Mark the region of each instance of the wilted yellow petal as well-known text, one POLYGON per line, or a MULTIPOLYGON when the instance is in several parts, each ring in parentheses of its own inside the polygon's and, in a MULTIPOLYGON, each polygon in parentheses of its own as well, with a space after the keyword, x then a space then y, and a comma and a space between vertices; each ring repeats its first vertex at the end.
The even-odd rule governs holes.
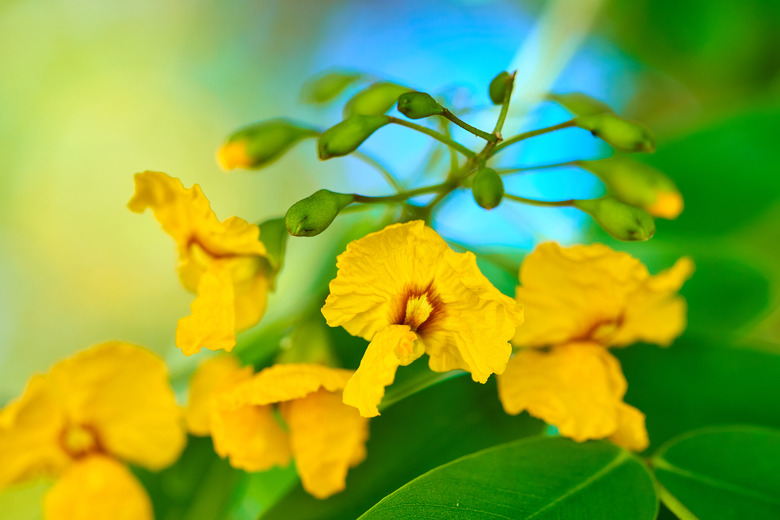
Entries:
POLYGON ((407 365, 421 356, 424 352, 422 346, 416 341, 417 335, 406 325, 391 325, 377 334, 368 346, 358 369, 345 386, 343 394, 343 402, 358 409, 363 417, 372 417, 380 414, 377 407, 385 393, 385 387, 389 385, 394 381, 396 370, 401 365, 407 365))
POLYGON ((499 397, 506 412, 510 414, 517 414, 525 410, 529 413, 557 427, 561 435, 580 441, 603 438, 612 435, 618 429, 622 399, 626 389, 626 383, 618 361, 603 347, 590 343, 573 343, 552 348, 549 352, 533 349, 524 349, 517 353, 510 361, 504 374, 498 377, 499 397))
POLYGON ((118 458, 152 469, 160 469, 176 461, 186 441, 180 411, 169 383, 166 365, 160 357, 138 346, 120 342, 108 342, 83 351, 53 367, 48 377, 66 415, 74 447, 90 445, 89 434, 96 436, 94 440, 101 449, 118 458))
POLYGON ((228 271, 216 264, 213 268, 203 273, 198 284, 198 295, 191 305, 191 314, 179 320, 176 332, 176 344, 185 355, 191 355, 199 352, 202 347, 212 350, 223 350, 230 352, 235 345, 235 337, 236 333, 233 284, 228 271))
POLYGON ((356 409, 342 403, 341 395, 322 389, 303 398, 283 403, 281 410, 290 430, 290 441, 297 469, 304 489, 315 497, 323 499, 344 489, 348 469, 360 463, 365 457, 365 443, 368 437, 368 420, 360 416, 356 409))
MULTIPOLYGON (((275 466, 285 466, 289 464, 290 454, 288 435, 276 420, 271 406, 258 406, 239 401, 234 398, 224 399, 225 393, 218 395, 211 418, 211 432, 215 450, 222 458, 227 457, 232 467, 249 471, 262 471, 275 466)), ((245 383, 237 386, 236 390, 243 394, 245 383)))
POLYGON ((57 476, 71 461, 69 454, 65 452, 60 442, 60 436, 66 424, 66 419, 58 401, 58 397, 45 375, 35 375, 29 382, 21 398, 11 403, 0 412, 0 481, 0 488, 42 475, 57 476))
POLYGON ((647 431, 645 425, 645 415, 637 409, 622 402, 618 409, 618 427, 615 433, 610 436, 609 440, 616 444, 633 451, 644 451, 649 445, 649 440, 647 431))
POLYGON ((202 436, 209 435, 211 431, 210 424, 212 407, 215 402, 215 397, 218 392, 251 378, 253 371, 252 366, 241 366, 238 359, 232 355, 220 355, 204 361, 195 371, 190 378, 188 405, 185 414, 188 431, 193 434, 202 436))
POLYGON ((148 494, 127 468, 120 463, 110 458, 102 456, 90 456, 75 463, 44 497, 44 515, 46 520, 152 520, 154 516, 148 494))

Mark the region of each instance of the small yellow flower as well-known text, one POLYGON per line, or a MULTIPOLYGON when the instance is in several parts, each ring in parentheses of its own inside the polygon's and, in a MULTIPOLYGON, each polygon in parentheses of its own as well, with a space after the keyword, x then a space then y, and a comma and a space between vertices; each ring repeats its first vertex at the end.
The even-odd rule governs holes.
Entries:
POLYGON ((144 490, 122 463, 127 462, 155 470, 168 466, 177 459, 185 443, 181 415, 168 381, 167 369, 161 359, 141 347, 119 342, 110 342, 93 347, 55 365, 48 374, 33 376, 20 399, 10 404, 0 412, 0 487, 43 476, 59 478, 46 497, 44 507, 47 520, 152 519, 151 506, 144 490))
POLYGON ((652 277, 639 260, 600 244, 564 248, 554 243, 543 243, 526 257, 521 268, 517 299, 525 307, 527 322, 515 335, 513 343, 522 349, 509 360, 506 372, 498 378, 499 396, 507 413, 518 414, 524 410, 556 426, 561 434, 579 441, 604 438, 639 452, 648 445, 643 413, 622 401, 627 385, 618 361, 605 347, 623 347, 640 341, 667 346, 685 330, 686 301, 676 294, 694 268, 689 258, 682 258, 670 269, 652 277))
POLYGON ((365 458, 365 442, 368 437, 368 421, 360 416, 355 409, 343 404, 341 392, 353 372, 312 364, 278 364, 253 375, 240 367, 234 358, 226 356, 210 360, 199 367, 191 381, 188 417, 200 415, 199 410, 209 410, 205 428, 212 436, 216 453, 227 458, 232 466, 249 471, 262 471, 275 466, 287 466, 293 457, 304 489, 317 498, 325 498, 344 489, 348 469, 357 465, 365 458))
POLYGON ((370 342, 358 369, 344 388, 344 402, 359 409, 364 417, 376 416, 386 387, 393 382, 397 368, 407 365, 427 353, 431 370, 439 372, 461 369, 470 372, 474 381, 484 383, 492 373, 503 373, 511 352, 509 341, 523 320, 522 308, 512 299, 500 293, 480 272, 473 253, 455 253, 437 233, 419 221, 390 226, 352 242, 338 259, 338 275, 330 284, 330 292, 322 311, 330 326, 343 326, 350 334, 363 337, 370 342))
POLYGON ((679 192, 674 190, 662 191, 658 190, 655 194, 655 200, 645 208, 651 215, 669 219, 676 219, 683 210, 684 206, 684 202, 682 196, 679 192))
POLYGON ((266 248, 259 239, 259 228, 235 216, 220 222, 211 209, 208 201, 197 184, 186 190, 179 180, 158 172, 147 172, 135 175, 135 194, 127 206, 134 212, 141 213, 147 208, 151 208, 164 230, 176 241, 178 253, 178 273, 184 287, 197 295, 191 306, 191 315, 179 320, 176 333, 176 344, 186 356, 199 352, 201 348, 230 351, 235 345, 235 333, 258 324, 265 311, 269 284, 265 267, 266 248))

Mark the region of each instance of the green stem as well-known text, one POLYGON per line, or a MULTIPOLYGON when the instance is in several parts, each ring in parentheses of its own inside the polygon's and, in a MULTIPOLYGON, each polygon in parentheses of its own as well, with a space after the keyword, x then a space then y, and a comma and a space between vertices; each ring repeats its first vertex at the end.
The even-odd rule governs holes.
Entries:
POLYGON ((475 152, 471 151, 463 145, 432 129, 404 120, 389 116, 389 119, 391 123, 397 124, 417 131, 435 139, 456 150, 467 157, 471 158, 476 156, 475 152))
POLYGON ((395 191, 399 193, 403 191, 403 188, 400 183, 391 172, 380 163, 371 157, 364 153, 357 150, 351 153, 355 157, 361 160, 365 163, 373 167, 380 172, 388 183, 395 191))
MULTIPOLYGON (((459 166, 457 153, 451 147, 447 147, 450 163, 450 169, 447 175, 451 175, 457 170, 459 166)), ((452 138, 448 123, 444 120, 440 120, 441 124, 442 131, 448 138, 452 138)))
POLYGON ((447 185, 445 182, 437 185, 423 187, 411 190, 401 192, 395 195, 385 196, 367 196, 356 194, 354 196, 354 202, 369 204, 376 204, 387 203, 402 202, 414 196, 436 192, 447 185))
POLYGON ((506 87, 500 113, 494 129, 493 133, 499 140, 502 139, 501 134, 504 124, 506 120, 509 108, 514 85, 514 82, 517 71, 514 71, 506 80, 506 87))
POLYGON ((441 115, 453 123, 467 131, 489 142, 494 142, 499 139, 494 135, 483 131, 466 123, 445 108, 441 115))
POLYGON ((525 204, 543 207, 567 207, 573 205, 575 201, 572 199, 561 201, 545 201, 533 199, 530 199, 509 194, 505 194, 504 197, 510 200, 523 203, 525 204))
POLYGON ((555 163, 522 167, 503 169, 496 169, 497 172, 502 175, 535 170, 548 169, 570 166, 576 166, 582 161, 576 160, 570 161, 555 163))
POLYGON ((540 129, 519 134, 509 139, 504 141, 496 146, 489 155, 490 156, 494 155, 507 147, 524 140, 540 135, 548 133, 562 129, 569 128, 574 126, 574 120, 570 120, 556 125, 540 129))

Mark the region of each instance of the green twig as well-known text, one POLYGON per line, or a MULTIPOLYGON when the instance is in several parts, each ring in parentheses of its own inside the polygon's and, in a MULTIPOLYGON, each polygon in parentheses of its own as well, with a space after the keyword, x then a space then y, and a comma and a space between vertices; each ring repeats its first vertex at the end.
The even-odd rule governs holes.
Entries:
POLYGON ((489 142, 494 142, 498 140, 497 136, 483 131, 466 123, 445 108, 441 115, 453 123, 467 131, 489 142))
POLYGON ((403 191, 395 195, 385 196, 368 196, 356 194, 354 196, 354 201, 359 203, 370 204, 378 204, 387 203, 402 202, 414 196, 436 192, 446 186, 446 183, 441 183, 436 185, 428 186, 406 191, 403 191))
POLYGON ((391 172, 375 159, 364 153, 357 150, 351 153, 355 157, 361 160, 365 163, 371 166, 381 173, 385 179, 395 191, 399 193, 403 191, 403 187, 401 186, 400 182, 391 172))
POLYGON ((505 194, 504 197, 511 200, 525 204, 537 206, 542 207, 565 207, 572 206, 576 202, 572 199, 560 201, 545 201, 525 198, 510 194, 505 194))
POLYGON ((514 82, 517 71, 515 71, 506 78, 506 87, 500 113, 494 129, 493 133, 499 141, 502 140, 501 132, 507 117, 514 85, 514 82))
POLYGON ((545 169, 550 169, 569 166, 576 166, 582 161, 576 160, 570 161, 555 163, 523 167, 509 168, 497 169, 496 171, 501 175, 517 173, 521 172, 538 170, 545 169))
POLYGON ((559 124, 544 128, 519 134, 497 145, 487 156, 491 156, 508 147, 518 142, 540 135, 575 126, 573 119, 559 124))
POLYGON ((465 156, 471 158, 476 156, 476 153, 445 135, 424 126, 420 125, 404 120, 390 116, 389 117, 390 122, 402 126, 415 130, 435 139, 456 150, 465 156))

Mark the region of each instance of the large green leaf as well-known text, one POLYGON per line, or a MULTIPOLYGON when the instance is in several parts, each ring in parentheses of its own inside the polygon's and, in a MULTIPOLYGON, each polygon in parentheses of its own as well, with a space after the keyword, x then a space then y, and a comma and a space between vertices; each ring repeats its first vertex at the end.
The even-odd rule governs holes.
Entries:
POLYGON ((611 351, 620 359, 629 385, 626 400, 647 414, 647 426, 652 445, 656 446, 679 434, 702 427, 729 424, 754 424, 771 427, 780 427, 780 416, 777 412, 777 396, 780 391, 780 355, 693 337, 684 336, 668 349, 643 344, 611 351))
POLYGON ((684 435, 674 439, 660 449, 652 459, 655 475, 662 487, 661 497, 665 504, 682 519, 719 520, 770 519, 780 518, 780 472, 777 465, 780 460, 780 432, 747 427, 729 427, 702 430, 684 435))
POLYGON ((657 512, 657 502, 651 477, 641 462, 629 452, 605 442, 591 442, 580 444, 561 438, 535 438, 510 443, 467 456, 435 469, 409 483, 385 498, 359 519, 364 520, 404 519, 493 520, 497 518, 519 520, 614 519, 653 520, 657 512))
POLYGON ((475 383, 467 377, 458 377, 429 388, 392 406, 371 422, 371 437, 367 445, 368 457, 362 464, 350 470, 345 491, 325 500, 318 500, 305 493, 299 486, 274 507, 261 516, 263 520, 351 519, 358 516, 386 495, 412 479, 437 466, 469 453, 504 442, 539 433, 543 427, 542 423, 526 415, 508 416, 501 408, 492 379, 485 385, 475 383))

